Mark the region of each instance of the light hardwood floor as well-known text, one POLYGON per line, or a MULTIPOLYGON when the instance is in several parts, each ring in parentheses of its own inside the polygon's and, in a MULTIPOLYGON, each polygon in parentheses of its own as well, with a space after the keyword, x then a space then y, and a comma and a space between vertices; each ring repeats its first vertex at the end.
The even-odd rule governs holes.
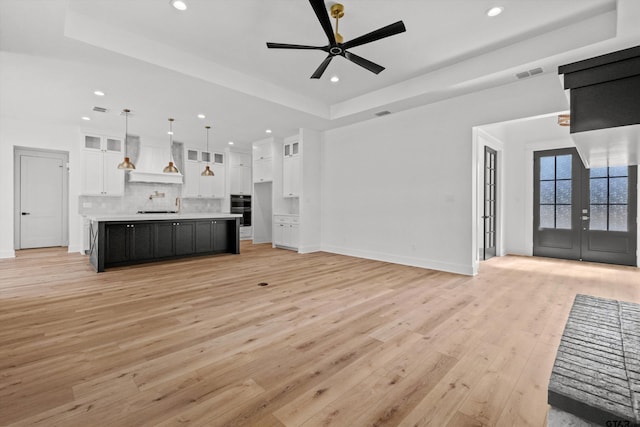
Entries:
POLYGON ((635 268, 511 256, 484 261, 476 278, 324 253, 302 255, 243 242, 241 255, 228 255, 112 269, 98 275, 91 270, 87 258, 58 249, 20 251, 16 259, 0 261, 0 425, 89 426, 191 425, 258 426, 544 426, 546 421, 547 382, 564 325, 576 292, 640 303, 640 271, 635 268))

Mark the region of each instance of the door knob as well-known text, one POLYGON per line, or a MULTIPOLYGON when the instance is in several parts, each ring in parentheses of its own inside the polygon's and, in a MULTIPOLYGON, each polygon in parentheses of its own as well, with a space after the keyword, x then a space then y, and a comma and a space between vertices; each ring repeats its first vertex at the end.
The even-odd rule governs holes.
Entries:
POLYGON ((21 215, 24 215, 22 216, 26 215, 30 215, 30 213, 28 212, 21 212, 21 215))

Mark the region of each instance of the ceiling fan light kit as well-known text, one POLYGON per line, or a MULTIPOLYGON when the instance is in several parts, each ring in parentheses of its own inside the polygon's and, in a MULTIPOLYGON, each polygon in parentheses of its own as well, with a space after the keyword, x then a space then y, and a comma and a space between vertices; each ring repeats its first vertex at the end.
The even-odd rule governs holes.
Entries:
POLYGON ((317 50, 321 50, 328 53, 328 55, 311 76, 312 79, 319 79, 335 56, 340 56, 376 74, 378 74, 386 68, 379 65, 348 51, 348 49, 375 41, 401 33, 406 31, 403 21, 399 21, 366 34, 346 42, 343 42, 343 38, 338 31, 338 20, 344 16, 344 5, 337 3, 332 5, 330 9, 331 15, 336 21, 335 33, 331 23, 329 14, 325 7, 324 0, 309 0, 310 3, 328 39, 328 44, 325 46, 313 46, 267 42, 267 48, 288 49, 317 50))

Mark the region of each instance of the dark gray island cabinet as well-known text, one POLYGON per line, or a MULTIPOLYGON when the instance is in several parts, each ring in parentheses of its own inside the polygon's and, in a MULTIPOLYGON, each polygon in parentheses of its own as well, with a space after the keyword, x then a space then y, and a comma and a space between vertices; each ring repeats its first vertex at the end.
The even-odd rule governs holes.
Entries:
POLYGON ((239 233, 240 215, 232 214, 202 215, 204 214, 180 215, 138 215, 99 217, 90 218, 90 236, 89 253, 90 261, 98 273, 110 267, 142 263, 182 257, 228 253, 239 254, 239 233))

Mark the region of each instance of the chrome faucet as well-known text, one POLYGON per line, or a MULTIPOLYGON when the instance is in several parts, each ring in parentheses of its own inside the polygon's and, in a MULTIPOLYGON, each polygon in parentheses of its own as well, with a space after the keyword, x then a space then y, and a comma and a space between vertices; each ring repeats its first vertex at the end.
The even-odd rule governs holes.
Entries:
POLYGON ((181 209, 181 198, 176 196, 175 205, 177 208, 177 212, 180 213, 181 209))

